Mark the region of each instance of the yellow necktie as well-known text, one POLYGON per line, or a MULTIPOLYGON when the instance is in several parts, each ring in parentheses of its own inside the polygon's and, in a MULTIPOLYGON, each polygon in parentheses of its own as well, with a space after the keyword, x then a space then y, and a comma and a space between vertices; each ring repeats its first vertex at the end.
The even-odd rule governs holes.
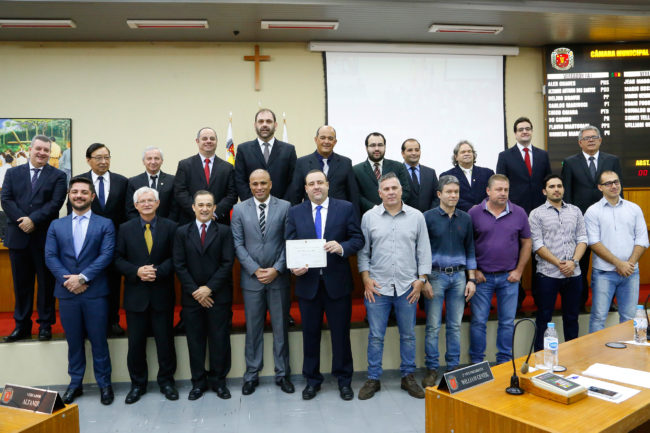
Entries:
POLYGON ((149 254, 151 253, 153 243, 152 234, 150 228, 150 224, 145 224, 145 230, 144 234, 145 240, 149 254))

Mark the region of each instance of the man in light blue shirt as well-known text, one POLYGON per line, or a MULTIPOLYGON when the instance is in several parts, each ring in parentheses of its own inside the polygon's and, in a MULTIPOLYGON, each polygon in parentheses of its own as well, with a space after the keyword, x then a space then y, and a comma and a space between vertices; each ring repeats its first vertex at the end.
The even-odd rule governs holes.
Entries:
POLYGON ((365 213, 362 219, 361 227, 365 240, 365 244, 358 254, 358 267, 364 286, 365 305, 369 324, 368 351, 368 378, 358 395, 360 400, 370 399, 380 388, 384 337, 391 307, 394 307, 400 336, 400 372, 402 377, 401 388, 416 398, 424 398, 424 392, 414 379, 416 345, 414 328, 415 324, 416 305, 427 276, 431 271, 431 251, 425 219, 421 212, 402 203, 402 187, 395 173, 388 173, 380 178, 378 191, 382 202, 365 213))
POLYGON ((603 171, 598 182, 598 188, 603 194, 603 198, 588 208, 585 214, 585 221, 589 246, 595 254, 592 266, 592 308, 590 320, 590 333, 604 328, 610 304, 615 294, 619 309, 619 319, 620 323, 633 319, 639 296, 639 280, 638 261, 649 245, 647 228, 642 211, 639 206, 620 197, 621 185, 618 175, 613 171, 603 171))

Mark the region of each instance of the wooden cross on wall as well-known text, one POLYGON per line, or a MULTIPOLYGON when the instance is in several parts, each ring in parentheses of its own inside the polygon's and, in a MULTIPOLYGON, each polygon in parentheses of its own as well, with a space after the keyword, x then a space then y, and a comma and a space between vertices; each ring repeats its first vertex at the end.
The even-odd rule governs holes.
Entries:
POLYGON ((261 56, 259 51, 259 45, 254 45, 255 53, 253 56, 244 56, 245 61, 255 61, 255 90, 258 91, 260 90, 260 61, 270 61, 271 57, 267 55, 261 56))

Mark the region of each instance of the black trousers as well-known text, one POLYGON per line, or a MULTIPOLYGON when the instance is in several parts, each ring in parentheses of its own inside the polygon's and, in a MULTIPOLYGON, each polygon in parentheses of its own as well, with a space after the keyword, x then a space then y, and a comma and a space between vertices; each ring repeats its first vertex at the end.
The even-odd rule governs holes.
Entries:
POLYGON ((146 358, 146 349, 148 330, 152 330, 156 346, 158 365, 157 381, 160 387, 167 385, 174 385, 174 375, 177 365, 173 329, 173 310, 165 311, 155 311, 150 308, 142 312, 126 312, 128 331, 128 345, 127 364, 132 384, 146 387, 148 380, 148 370, 146 358))
POLYGON ((122 276, 112 262, 107 268, 107 273, 108 283, 110 291, 108 299, 109 304, 108 319, 109 328, 112 324, 119 323, 119 312, 120 304, 121 284, 122 276))
POLYGON ((591 250, 588 246, 585 252, 579 262, 581 272, 582 282, 582 287, 580 303, 580 307, 584 307, 588 301, 589 295, 589 285, 588 274, 590 263, 591 254, 591 250))
POLYGON ((31 331, 32 323, 31 319, 33 308, 35 285, 35 276, 38 282, 37 303, 38 318, 37 322, 40 329, 50 329, 56 320, 55 310, 54 287, 55 279, 45 264, 44 255, 44 245, 31 239, 26 249, 9 249, 14 289, 15 300, 14 317, 17 328, 31 331))
POLYGON ((353 364, 350 339, 351 303, 351 296, 347 295, 337 299, 330 298, 321 279, 317 295, 312 299, 298 298, 302 322, 303 342, 303 374, 309 385, 316 386, 323 382, 323 376, 320 372, 320 346, 323 318, 323 314, 326 314, 331 336, 332 352, 332 375, 337 378, 339 387, 344 386, 350 386, 353 370, 353 364))
POLYGON ((184 307, 182 312, 185 325, 190 362, 191 380, 194 387, 207 388, 208 384, 214 388, 223 383, 231 367, 231 351, 230 336, 232 324, 232 304, 214 304, 210 309, 199 306, 184 307), (206 342, 209 353, 209 370, 205 370, 206 342))

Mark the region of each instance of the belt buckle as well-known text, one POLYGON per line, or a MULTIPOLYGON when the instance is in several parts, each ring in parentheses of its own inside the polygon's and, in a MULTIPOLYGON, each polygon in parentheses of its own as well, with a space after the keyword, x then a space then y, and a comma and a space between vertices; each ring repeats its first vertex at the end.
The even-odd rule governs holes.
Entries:
POLYGON ((454 272, 455 271, 453 266, 449 266, 444 268, 444 273, 447 275, 452 275, 454 272))

